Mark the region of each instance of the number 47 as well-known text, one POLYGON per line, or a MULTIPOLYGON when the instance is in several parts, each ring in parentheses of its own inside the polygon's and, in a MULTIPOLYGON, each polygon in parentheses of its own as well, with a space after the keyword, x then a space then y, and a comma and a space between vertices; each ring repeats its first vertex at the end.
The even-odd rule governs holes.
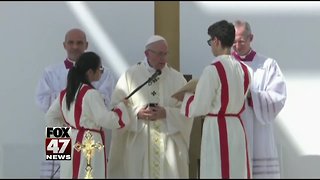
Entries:
POLYGON ((66 148, 68 145, 70 141, 70 139, 52 139, 48 145, 47 146, 47 150, 49 151, 53 151, 53 153, 64 153, 66 148), (63 143, 61 149, 59 146, 59 142, 62 143, 63 143), (60 148, 60 152, 59 150, 60 148))

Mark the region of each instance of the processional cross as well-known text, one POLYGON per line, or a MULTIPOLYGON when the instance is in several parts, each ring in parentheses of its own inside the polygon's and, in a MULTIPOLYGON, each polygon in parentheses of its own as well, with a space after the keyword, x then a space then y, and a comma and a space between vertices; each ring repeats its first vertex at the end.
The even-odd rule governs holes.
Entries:
POLYGON ((86 171, 85 179, 93 179, 92 173, 93 169, 91 165, 91 161, 94 155, 95 149, 101 150, 104 146, 103 144, 99 143, 95 143, 93 139, 92 138, 93 136, 90 131, 86 131, 85 134, 85 138, 84 143, 80 144, 78 141, 74 146, 75 150, 79 151, 78 152, 82 150, 82 151, 86 157, 87 160, 86 171))

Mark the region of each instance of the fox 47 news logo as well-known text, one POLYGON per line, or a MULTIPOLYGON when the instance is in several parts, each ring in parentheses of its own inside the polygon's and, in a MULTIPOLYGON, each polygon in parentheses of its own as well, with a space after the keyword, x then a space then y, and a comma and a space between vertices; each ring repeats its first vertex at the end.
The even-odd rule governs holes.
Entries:
POLYGON ((71 155, 72 145, 70 136, 71 132, 71 128, 69 127, 46 127, 46 138, 45 142, 46 160, 71 160, 71 155))

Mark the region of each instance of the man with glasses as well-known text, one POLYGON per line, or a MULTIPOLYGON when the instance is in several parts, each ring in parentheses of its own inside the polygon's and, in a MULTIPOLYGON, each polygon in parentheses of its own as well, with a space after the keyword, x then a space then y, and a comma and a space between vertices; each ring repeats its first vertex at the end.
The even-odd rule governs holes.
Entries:
POLYGON ((113 131, 108 167, 108 178, 189 178, 188 150, 193 119, 184 117, 179 111, 181 103, 170 96, 186 84, 183 74, 177 71, 168 65, 168 45, 166 40, 162 36, 155 35, 150 37, 145 46, 145 59, 130 68, 120 77, 118 81, 112 97, 112 104, 116 104, 133 92, 151 76, 155 78, 140 89, 128 99, 131 112, 131 124, 127 127, 126 131, 113 131), (157 76, 152 75, 161 70, 161 74, 157 76))
POLYGON ((210 38, 207 42, 210 47, 213 54, 216 57, 211 64, 205 67, 200 77, 194 93, 187 92, 183 97, 177 97, 182 100, 181 113, 188 117, 206 116, 205 117, 202 129, 200 173, 200 178, 221 179, 237 178, 239 179, 251 177, 246 137, 245 132, 240 115, 244 108, 244 104, 251 80, 250 75, 250 69, 245 65, 237 61, 231 54, 231 48, 234 42, 235 32, 234 26, 229 22, 222 20, 211 25, 208 29, 208 34, 210 38))
MULTIPOLYGON (((88 47, 88 43, 86 39, 86 34, 82 30, 78 29, 71 29, 66 33, 65 38, 63 45, 67 53, 67 57, 64 61, 57 64, 46 67, 41 77, 36 90, 36 103, 39 108, 45 113, 46 113, 52 103, 63 89, 66 88, 67 82, 67 77, 68 71, 72 68, 79 57, 88 47)), ((115 85, 115 78, 111 70, 102 68, 101 70, 104 71, 99 81, 92 83, 96 88, 104 97, 106 106, 109 107, 111 96, 112 91, 115 85)), ((59 178, 60 167, 60 163, 57 161, 43 161, 41 166, 41 178, 59 178)))
POLYGON ((233 46, 234 52, 231 54, 238 60, 243 62, 252 68, 253 72, 253 81, 250 90, 250 94, 247 101, 245 110, 242 116, 245 120, 245 124, 246 130, 250 144, 250 153, 252 161, 253 171, 253 178, 280 178, 280 169, 279 160, 276 143, 274 136, 274 126, 273 124, 276 117, 284 106, 287 97, 285 80, 276 60, 269 58, 257 53, 251 48, 251 44, 253 37, 249 23, 244 21, 237 20, 234 24, 236 32, 235 41, 233 46))

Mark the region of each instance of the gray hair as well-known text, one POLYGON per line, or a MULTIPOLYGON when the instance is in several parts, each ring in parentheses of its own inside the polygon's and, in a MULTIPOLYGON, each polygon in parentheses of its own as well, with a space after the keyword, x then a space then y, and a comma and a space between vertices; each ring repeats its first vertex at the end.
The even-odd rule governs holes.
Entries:
POLYGON ((234 26, 237 27, 244 27, 245 29, 246 36, 250 36, 248 35, 252 34, 251 28, 249 23, 246 21, 237 20, 234 22, 234 26))

